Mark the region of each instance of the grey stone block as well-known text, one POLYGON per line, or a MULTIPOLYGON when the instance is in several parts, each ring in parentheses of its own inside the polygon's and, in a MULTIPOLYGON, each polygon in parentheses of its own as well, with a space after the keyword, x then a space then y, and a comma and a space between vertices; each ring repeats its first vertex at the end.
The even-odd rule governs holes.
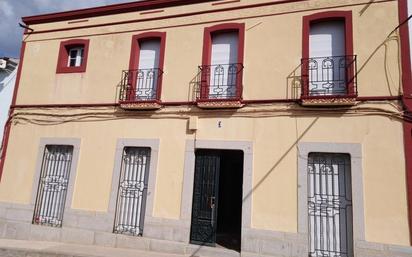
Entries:
POLYGON ((7 220, 16 221, 18 221, 30 223, 32 222, 33 215, 33 211, 28 209, 13 209, 11 208, 7 210, 6 217, 7 220))
POLYGON ((24 240, 28 240, 30 236, 30 230, 31 224, 25 223, 8 222, 6 225, 5 236, 5 238, 16 239, 24 240))
POLYGON ((256 253, 254 253, 244 252, 242 251, 240 256, 243 257, 260 257, 262 256, 256 253))
POLYGON ((7 222, 3 220, 0 220, 0 238, 4 238, 5 236, 7 226, 7 222))
POLYGON ((241 246, 241 250, 246 252, 253 253, 260 253, 260 248, 261 248, 259 239, 245 237, 243 238, 242 239, 241 246))
POLYGON ((94 235, 94 244, 99 246, 110 247, 115 247, 116 245, 116 234, 103 232, 95 232, 94 235))
POLYGON ((173 228, 173 241, 186 243, 189 242, 189 237, 190 231, 189 229, 181 228, 173 228))
POLYGON ((150 244, 149 239, 143 238, 144 237, 139 237, 123 235, 117 235, 116 238, 116 247, 119 248, 124 248, 141 250, 145 250, 145 251, 149 250, 150 246, 150 244))
POLYGON ((60 241, 61 228, 56 228, 44 226, 36 225, 31 225, 30 232, 30 240, 43 241, 51 241, 56 242, 60 241))
POLYGON ((355 248, 364 249, 368 249, 372 250, 383 251, 384 249, 384 245, 382 244, 375 243, 363 241, 355 241, 354 246, 355 244, 355 248))
POLYGON ((63 226, 65 227, 78 228, 78 216, 71 213, 64 213, 63 222, 63 226))
POLYGON ((0 256, 3 257, 25 257, 27 256, 25 251, 19 251, 8 249, 0 249, 0 256))
POLYGON ((159 225, 155 224, 146 224, 144 228, 143 235, 148 238, 159 239, 164 240, 168 240, 172 241, 174 236, 174 232, 172 227, 159 225))
POLYGON ((185 253, 190 256, 212 257, 240 257, 240 253, 236 252, 237 251, 227 249, 210 247, 197 245, 190 245, 186 247, 185 253))
POLYGON ((151 241, 150 239, 150 250, 157 252, 173 253, 178 254, 184 254, 185 252, 185 244, 176 242, 161 240, 156 240, 152 239, 151 241))
POLYGON ((288 243, 284 240, 278 240, 272 239, 274 240, 262 240, 261 245, 261 253, 263 254, 277 256, 289 256, 290 254, 290 247, 288 243))
POLYGON ((412 256, 412 247, 405 246, 389 245, 388 247, 388 251, 396 255, 401 254, 405 254, 409 256, 412 256))
POLYGON ((113 220, 115 219, 109 219, 109 217, 105 217, 102 215, 79 215, 77 218, 77 227, 90 230, 96 231, 107 232, 111 232, 113 228, 113 220))
POLYGON ((94 234, 92 231, 84 230, 69 228, 62 228, 61 235, 61 241, 63 242, 70 243, 87 244, 91 245, 94 241, 94 234))

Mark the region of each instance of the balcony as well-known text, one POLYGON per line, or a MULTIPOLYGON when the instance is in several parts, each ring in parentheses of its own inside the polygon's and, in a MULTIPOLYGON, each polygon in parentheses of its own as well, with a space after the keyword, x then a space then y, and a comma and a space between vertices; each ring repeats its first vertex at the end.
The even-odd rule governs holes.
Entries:
POLYGON ((301 63, 302 73, 301 80, 302 78, 301 99, 302 105, 351 105, 355 104, 357 95, 357 83, 356 70, 357 60, 355 55, 353 56, 340 56, 318 57, 303 59, 301 63))
POLYGON ((238 108, 242 106, 242 86, 243 64, 237 63, 231 64, 204 65, 199 66, 198 81, 196 89, 196 101, 199 108, 238 108))
POLYGON ((119 101, 121 108, 126 109, 140 109, 144 110, 153 109, 157 109, 161 107, 160 95, 161 93, 161 85, 163 70, 156 68, 151 69, 126 70, 122 72, 122 78, 120 84, 119 101))

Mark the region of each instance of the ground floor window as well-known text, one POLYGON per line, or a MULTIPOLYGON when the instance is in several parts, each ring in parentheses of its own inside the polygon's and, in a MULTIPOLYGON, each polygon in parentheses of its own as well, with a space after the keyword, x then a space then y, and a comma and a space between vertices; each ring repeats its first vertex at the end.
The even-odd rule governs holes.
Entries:
POLYGON ((310 153, 308 157, 308 219, 309 243, 309 257, 353 257, 352 193, 351 180, 351 163, 349 154, 321 153, 310 153))
POLYGON ((38 224, 58 227, 62 226, 63 215, 70 175, 73 153, 73 146, 69 145, 45 145, 38 188, 35 206, 33 221, 34 224, 38 224))
POLYGON ((145 208, 148 184, 148 180, 150 164, 150 157, 151 149, 147 147, 124 147, 122 155, 120 177, 118 189, 114 229, 114 233, 129 234, 134 236, 143 234, 143 229, 145 208))

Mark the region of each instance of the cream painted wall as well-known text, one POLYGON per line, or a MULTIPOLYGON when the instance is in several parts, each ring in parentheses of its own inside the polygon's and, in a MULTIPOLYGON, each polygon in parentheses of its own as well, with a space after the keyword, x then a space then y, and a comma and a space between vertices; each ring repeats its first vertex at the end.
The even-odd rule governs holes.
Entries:
MULTIPOLYGON (((18 103, 78 103, 115 102, 117 89, 121 75, 121 71, 128 68, 132 36, 153 28, 157 31, 167 32, 166 43, 162 101, 183 101, 192 100, 192 81, 198 72, 197 66, 201 64, 204 27, 222 23, 222 19, 234 19, 229 22, 242 22, 246 23, 244 74, 244 99, 277 99, 292 98, 292 77, 300 75, 300 63, 302 47, 302 16, 325 10, 303 11, 312 8, 319 8, 323 6, 339 6, 340 1, 311 1, 304 4, 286 4, 226 12, 221 12, 180 18, 69 31, 31 35, 26 40, 27 44, 18 103), (55 74, 60 41, 70 38, 90 38, 89 60, 86 72, 77 74, 55 74), (37 71, 28 75, 24 70, 37 71), (192 25, 203 21, 206 24, 192 25), (253 16, 263 16, 254 18, 246 18, 253 16)), ((354 51, 358 58, 358 88, 360 96, 377 96, 398 95, 400 90, 400 74, 398 45, 395 37, 386 37, 398 24, 396 1, 372 4, 362 12, 366 5, 359 5, 335 8, 330 10, 351 10, 353 15, 354 51)), ((348 3, 360 3, 357 1, 344 1, 348 3)), ((48 24, 40 26, 45 30, 48 24)))
MULTIPOLYGON (((288 117, 260 117, 260 113, 250 107, 246 112, 227 114, 217 112, 214 118, 203 112, 200 116, 196 138, 200 140, 221 140, 250 141, 254 142, 253 164, 253 184, 255 188, 252 197, 252 228, 290 232, 297 232, 297 142, 317 142, 360 143, 363 147, 363 162, 366 236, 367 241, 405 245, 409 244, 402 132, 402 123, 387 118, 371 116, 351 117, 337 115, 328 116, 318 115, 298 118, 288 117)), ((154 216, 164 218, 179 219, 181 204, 185 140, 194 138, 194 134, 187 132, 186 116, 191 115, 184 109, 177 109, 174 114, 157 114, 155 119, 136 116, 130 119, 123 120, 76 123, 69 123, 53 126, 38 126, 21 123, 13 126, 5 168, 0 189, 0 200, 5 202, 28 203, 31 197, 33 179, 38 152, 39 138, 46 137, 74 137, 82 139, 73 199, 72 208, 77 209, 103 212, 107 212, 114 161, 115 142, 119 138, 160 138, 160 146, 155 195, 154 216), (21 153, 25 153, 25 159, 21 158, 21 153)))

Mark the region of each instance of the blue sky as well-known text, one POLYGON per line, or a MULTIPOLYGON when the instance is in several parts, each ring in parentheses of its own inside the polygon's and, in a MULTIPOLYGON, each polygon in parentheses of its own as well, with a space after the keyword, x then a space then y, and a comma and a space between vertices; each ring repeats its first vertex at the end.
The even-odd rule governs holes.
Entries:
POLYGON ((2 20, 0 23, 0 57, 6 56, 7 57, 19 57, 22 35, 22 30, 17 23, 21 21, 21 17, 47 13, 71 10, 91 7, 128 2, 132 2, 135 0, 0 0, 0 16, 2 20))

